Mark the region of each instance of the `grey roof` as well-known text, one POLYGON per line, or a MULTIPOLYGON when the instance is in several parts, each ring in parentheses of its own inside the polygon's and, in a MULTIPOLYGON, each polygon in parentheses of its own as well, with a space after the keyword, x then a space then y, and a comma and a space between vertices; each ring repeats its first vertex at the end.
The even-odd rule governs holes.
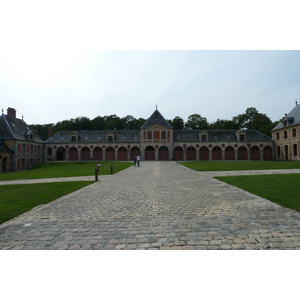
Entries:
POLYGON ((5 142, 0 139, 0 152, 4 153, 2 152, 8 152, 12 153, 13 152, 5 143, 5 142))
POLYGON ((2 114, 0 117, 0 138, 5 139, 14 139, 27 141, 31 141, 43 143, 43 140, 26 124, 23 120, 5 115, 6 114, 2 114))
POLYGON ((162 126, 168 128, 172 129, 173 128, 165 119, 157 109, 154 112, 148 119, 140 128, 142 129, 147 128, 153 125, 157 124, 162 126))
POLYGON ((287 126, 293 126, 299 124, 300 124, 300 104, 298 104, 290 111, 291 112, 285 115, 280 123, 278 123, 276 127, 272 129, 272 131, 282 129, 284 128, 283 120, 287 120, 287 126))
MULTIPOLYGON (((240 130, 208 130, 204 131, 198 130, 174 130, 173 134, 173 138, 174 142, 195 142, 200 141, 200 136, 202 132, 207 132, 207 140, 211 142, 229 142, 238 141, 237 136, 237 132, 240 130)), ((246 141, 254 142, 261 141, 272 141, 271 138, 255 130, 246 130, 246 141)))
POLYGON ((63 130, 46 139, 45 143, 70 143, 72 142, 71 138, 73 134, 78 136, 78 143, 107 143, 108 135, 113 134, 114 137, 113 142, 116 143, 131 143, 140 142, 140 132, 131 130, 98 130, 94 131, 84 130, 79 130, 75 131, 69 130, 63 130))

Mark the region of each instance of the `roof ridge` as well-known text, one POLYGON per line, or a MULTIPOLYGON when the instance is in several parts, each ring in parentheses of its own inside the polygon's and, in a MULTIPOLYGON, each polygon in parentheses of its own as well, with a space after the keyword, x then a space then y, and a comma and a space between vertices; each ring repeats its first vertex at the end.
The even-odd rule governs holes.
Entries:
POLYGON ((12 135, 13 138, 17 138, 16 137, 7 119, 5 118, 8 117, 4 114, 2 115, 5 122, 8 127, 9 130, 12 135))

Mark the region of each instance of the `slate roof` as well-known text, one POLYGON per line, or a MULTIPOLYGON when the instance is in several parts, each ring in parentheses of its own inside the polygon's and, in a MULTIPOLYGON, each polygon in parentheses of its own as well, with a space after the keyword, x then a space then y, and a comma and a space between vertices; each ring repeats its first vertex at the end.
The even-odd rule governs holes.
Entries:
POLYGON ((112 143, 131 143, 140 142, 140 132, 132 130, 98 130, 94 131, 86 130, 79 130, 75 131, 69 130, 63 130, 46 139, 46 143, 72 143, 71 136, 76 134, 78 137, 78 143, 107 143, 108 135, 113 134, 114 138, 112 143))
POLYGON ((0 138, 0 152, 8 152, 12 153, 13 152, 0 138))
POLYGON ((278 123, 276 127, 272 129, 272 131, 282 129, 284 128, 283 120, 286 119, 287 121, 287 126, 292 126, 300 124, 300 104, 298 104, 284 117, 280 123, 278 123))
POLYGON ((172 129, 173 128, 165 119, 157 109, 153 112, 153 113, 148 119, 148 120, 139 128, 144 129, 156 124, 160 125, 164 127, 172 129))
POLYGON ((0 138, 3 139, 14 139, 21 140, 38 142, 43 143, 43 140, 26 124, 23 120, 5 115, 6 114, 2 114, 0 117, 0 138))
MULTIPOLYGON (((210 142, 229 142, 238 141, 237 136, 237 132, 240 130, 206 130, 207 134, 207 140, 210 142)), ((204 132, 200 130, 174 130, 173 135, 173 142, 195 142, 200 141, 199 133, 204 132)), ((246 141, 252 142, 267 141, 272 141, 271 138, 255 130, 246 130, 246 141)))

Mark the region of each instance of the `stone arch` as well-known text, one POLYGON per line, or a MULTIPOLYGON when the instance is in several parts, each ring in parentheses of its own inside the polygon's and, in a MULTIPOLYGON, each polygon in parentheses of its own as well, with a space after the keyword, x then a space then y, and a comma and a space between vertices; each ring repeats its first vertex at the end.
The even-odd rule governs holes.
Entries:
POLYGON ((69 150, 69 160, 72 161, 77 161, 78 159, 78 149, 75 147, 71 147, 69 150))
POLYGON ((108 161, 114 161, 115 159, 115 149, 112 147, 107 147, 105 151, 105 160, 108 161))
POLYGON ((118 150, 118 161, 127 161, 127 149, 124 147, 120 147, 118 150))
POLYGON ((196 160, 196 151, 195 147, 191 146, 190 145, 187 149, 187 160, 196 160))
POLYGON ((66 154, 67 152, 65 148, 63 147, 59 147, 56 151, 56 160, 59 161, 65 161, 66 159, 66 154))
POLYGON ((265 146, 264 150, 263 151, 263 159, 266 161, 272 161, 273 159, 273 154, 272 147, 270 146, 265 146))
POLYGON ((8 172, 9 170, 9 158, 7 157, 3 157, 2 160, 2 172, 8 172))
POLYGON ((102 151, 101 147, 95 147, 93 151, 93 160, 101 161, 102 159, 102 151))
POLYGON ((235 152, 233 147, 231 146, 227 146, 225 149, 225 160, 235 160, 235 152))
POLYGON ((145 160, 155 160, 155 151, 154 147, 150 146, 147 146, 145 150, 145 160))
POLYGON ((222 151, 221 147, 217 146, 216 146, 212 148, 212 160, 222 160, 222 151))
POLYGON ((135 146, 131 148, 131 152, 129 153, 131 153, 131 157, 130 157, 133 162, 134 158, 134 157, 142 155, 140 153, 140 149, 137 147, 135 146))
POLYGON ((169 160, 169 149, 165 146, 161 146, 159 149, 159 160, 169 160))
POLYGON ((81 160, 84 161, 89 161, 90 159, 90 149, 87 147, 83 147, 81 151, 81 160))
POLYGON ((209 148, 205 146, 203 146, 199 149, 200 159, 201 160, 209 160, 209 148))
POLYGON ((255 146, 253 146, 252 148, 251 146, 251 150, 250 154, 251 160, 260 160, 260 151, 259 147, 255 146))
POLYGON ((240 146, 238 149, 238 160, 248 160, 248 151, 246 147, 244 146, 240 146))
POLYGON ((183 161, 184 159, 183 148, 179 146, 178 146, 174 148, 173 152, 173 156, 174 160, 179 161, 183 161))

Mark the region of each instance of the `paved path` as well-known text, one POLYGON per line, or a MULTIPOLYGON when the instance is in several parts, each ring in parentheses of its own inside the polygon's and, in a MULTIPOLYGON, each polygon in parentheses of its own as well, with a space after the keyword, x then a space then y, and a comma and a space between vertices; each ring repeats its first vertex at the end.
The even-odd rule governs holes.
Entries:
MULTIPOLYGON (((287 209, 249 193, 216 180, 212 176, 220 175, 220 172, 196 172, 173 162, 142 162, 141 167, 132 167, 114 175, 100 177, 100 181, 59 199, 30 211, 0 226, 0 249, 300 249, 300 213, 287 209)), ((262 174, 262 171, 247 171, 242 174, 256 173, 262 174)), ((299 172, 300 170, 290 170, 286 173, 299 172)), ((279 171, 267 171, 267 173, 276 173, 279 171)), ((230 172, 231 175, 240 173, 230 172)))

